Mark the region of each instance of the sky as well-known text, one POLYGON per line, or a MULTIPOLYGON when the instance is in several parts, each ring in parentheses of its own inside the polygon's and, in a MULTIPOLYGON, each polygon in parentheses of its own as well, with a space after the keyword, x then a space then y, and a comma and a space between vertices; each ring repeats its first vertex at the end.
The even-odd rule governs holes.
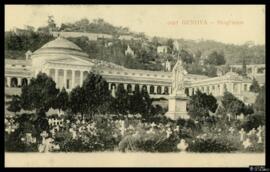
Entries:
POLYGON ((131 31, 138 32, 143 32, 149 36, 156 36, 177 39, 188 39, 197 40, 201 39, 208 40, 213 40, 225 43, 236 44, 243 44, 248 41, 252 41, 256 44, 265 44, 265 5, 5 5, 5 32, 15 27, 22 28, 26 25, 34 26, 36 28, 40 26, 45 26, 49 15, 53 15, 56 23, 59 27, 61 23, 73 22, 85 18, 91 20, 98 18, 102 18, 106 21, 116 26, 128 27, 131 31))

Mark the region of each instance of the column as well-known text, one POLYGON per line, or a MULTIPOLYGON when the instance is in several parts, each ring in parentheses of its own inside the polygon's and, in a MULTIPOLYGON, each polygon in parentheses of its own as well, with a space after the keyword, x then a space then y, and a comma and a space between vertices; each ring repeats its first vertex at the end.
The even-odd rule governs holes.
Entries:
POLYGON ((71 86, 72 89, 75 88, 75 72, 76 71, 72 70, 72 88, 71 86))
POLYGON ((18 87, 22 85, 21 84, 22 78, 18 78, 18 87))
POLYGON ((80 87, 82 87, 83 83, 83 71, 80 71, 80 87))
POLYGON ((11 85, 11 78, 9 77, 7 77, 7 86, 10 87, 11 85))
POLYGON ((233 87, 233 83, 230 83, 229 86, 229 91, 232 93, 234 93, 233 87))
POLYGON ((125 82, 123 85, 125 90, 127 90, 127 84, 125 82))
POLYGON ((135 91, 135 84, 131 84, 131 88, 132 90, 130 91, 135 91))
POLYGON ((36 78, 39 72, 38 70, 35 70, 35 76, 36 78))
POLYGON ((170 95, 172 92, 172 87, 170 87, 172 86, 168 87, 168 91, 170 95))
POLYGON ((147 91, 150 95, 150 85, 147 85, 147 91))
POLYGON ((64 80, 63 85, 64 83, 64 88, 67 88, 67 70, 64 70, 64 80))
POLYGON ((31 78, 27 78, 27 83, 29 86, 31 79, 31 78))
POLYGON ((238 86, 238 94, 241 95, 241 83, 239 83, 238 86))
POLYGON ((161 86, 161 94, 165 93, 164 92, 164 86, 161 86))
POLYGON ((154 93, 157 94, 157 86, 155 84, 154 89, 154 93))
POLYGON ((141 92, 142 88, 143 85, 139 84, 139 89, 141 92))
POLYGON ((111 83, 108 83, 108 89, 111 90, 111 83))
POLYGON ((193 94, 192 91, 193 88, 189 88, 189 96, 191 96, 193 94))
POLYGON ((58 84, 58 69, 55 69, 55 74, 54 79, 56 83, 57 86, 58 84))
POLYGON ((215 95, 218 96, 219 94, 219 90, 218 85, 215 85, 215 95))
POLYGON ((220 96, 222 96, 224 92, 223 84, 220 84, 220 96))

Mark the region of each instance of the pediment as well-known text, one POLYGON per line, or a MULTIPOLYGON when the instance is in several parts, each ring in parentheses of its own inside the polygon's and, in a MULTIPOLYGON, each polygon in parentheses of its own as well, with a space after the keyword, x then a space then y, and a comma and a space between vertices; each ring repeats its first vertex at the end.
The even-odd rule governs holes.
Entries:
POLYGON ((57 64, 61 64, 76 65, 89 65, 93 66, 95 64, 87 60, 77 58, 71 57, 64 57, 62 58, 55 59, 51 60, 49 60, 46 62, 57 64))

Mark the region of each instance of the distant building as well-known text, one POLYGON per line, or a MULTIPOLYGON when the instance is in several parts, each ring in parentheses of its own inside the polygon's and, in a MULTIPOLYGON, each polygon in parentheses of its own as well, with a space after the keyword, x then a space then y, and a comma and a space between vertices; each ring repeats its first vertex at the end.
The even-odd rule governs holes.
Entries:
MULTIPOLYGON (((65 88, 69 92, 74 88, 78 86, 82 86, 85 79, 90 71, 95 73, 99 73, 108 83, 108 89, 112 91, 113 88, 117 89, 118 86, 123 85, 126 91, 132 94, 132 92, 138 89, 147 91, 152 98, 168 98, 170 93, 172 93, 172 73, 167 71, 154 71, 146 70, 130 69, 105 61, 94 59, 90 59, 88 55, 79 47, 75 44, 59 36, 58 38, 47 43, 37 50, 30 56, 26 57, 30 60, 17 60, 5 59, 5 90, 8 90, 20 87, 29 84, 32 77, 36 77, 39 72, 45 73, 55 81, 57 89, 65 88)), ((238 75, 237 73, 229 72, 224 75, 216 77, 209 77, 202 75, 186 74, 184 79, 185 93, 189 96, 193 95, 198 90, 207 94, 211 94, 216 97, 222 96, 225 90, 230 92, 243 100, 246 96, 252 83, 252 79, 238 75)), ((165 65, 169 71, 169 60, 165 65)), ((30 54, 30 52, 25 54, 30 54)))
MULTIPOLYGON (((254 77, 258 82, 261 86, 265 83, 265 64, 252 64, 250 65, 246 65, 246 70, 247 76, 251 77, 252 78, 254 77)), ((242 69, 243 66, 241 64, 239 65, 230 65, 230 67, 231 71, 235 71, 241 69, 242 69)))
POLYGON ((60 36, 64 38, 73 37, 73 38, 85 36, 86 38, 87 36, 89 40, 95 40, 93 41, 100 39, 111 39, 113 38, 112 35, 99 33, 94 33, 78 32, 51 32, 54 37, 58 37, 60 36))
POLYGON ((222 70, 218 68, 217 69, 217 76, 222 76, 223 74, 222 70))
POLYGON ((165 63, 165 70, 167 71, 171 71, 171 65, 170 61, 167 60, 165 63))
POLYGON ((180 51, 181 47, 180 48, 180 43, 179 42, 175 40, 173 43, 173 49, 177 51, 180 51))
POLYGON ((134 56, 134 51, 130 48, 129 44, 127 48, 125 51, 125 55, 129 55, 134 56))
POLYGON ((120 35, 118 39, 123 40, 139 40, 139 38, 135 38, 134 36, 130 35, 120 35))
POLYGON ((111 42, 107 42, 106 44, 105 42, 105 47, 110 47, 114 44, 111 42))
POLYGON ((168 51, 168 46, 158 46, 157 49, 157 53, 167 53, 168 51))
POLYGON ((26 60, 30 60, 32 53, 29 49, 25 54, 26 60))
POLYGON ((32 31, 30 30, 17 28, 15 27, 14 26, 13 31, 16 35, 25 35, 30 36, 32 33, 32 31))
POLYGON ((209 57, 207 56, 201 56, 199 60, 199 64, 201 65, 205 65, 206 59, 209 57))

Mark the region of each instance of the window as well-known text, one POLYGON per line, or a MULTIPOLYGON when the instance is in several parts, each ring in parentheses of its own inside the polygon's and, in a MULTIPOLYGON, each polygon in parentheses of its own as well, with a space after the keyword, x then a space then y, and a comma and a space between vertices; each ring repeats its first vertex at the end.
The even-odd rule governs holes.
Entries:
POLYGON ((247 84, 244 84, 244 91, 247 91, 247 84))
POLYGON ((257 71, 258 74, 263 74, 265 69, 266 68, 258 68, 257 71))

